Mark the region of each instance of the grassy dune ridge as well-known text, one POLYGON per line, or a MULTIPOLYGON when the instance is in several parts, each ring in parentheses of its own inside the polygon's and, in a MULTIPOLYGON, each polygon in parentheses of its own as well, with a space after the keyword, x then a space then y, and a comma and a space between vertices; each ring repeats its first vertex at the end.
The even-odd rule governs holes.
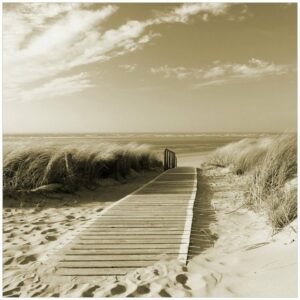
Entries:
POLYGON ((3 186, 4 192, 29 191, 33 191, 44 188, 53 189, 59 188, 68 191, 72 191, 81 186, 87 186, 105 178, 113 178, 121 182, 134 171, 136 172, 158 168, 162 166, 161 160, 156 153, 152 151, 148 145, 139 145, 132 143, 124 145, 109 143, 100 143, 64 145, 54 144, 40 144, 36 142, 31 142, 23 145, 5 144, 3 163, 3 186))
POLYGON ((290 134, 284 134, 273 138, 244 139, 238 142, 227 145, 216 150, 210 157, 210 163, 221 167, 229 167, 232 172, 238 175, 243 175, 248 177, 248 191, 247 204, 256 209, 264 209, 267 213, 270 220, 274 228, 282 228, 297 217, 297 140, 296 135, 290 134))

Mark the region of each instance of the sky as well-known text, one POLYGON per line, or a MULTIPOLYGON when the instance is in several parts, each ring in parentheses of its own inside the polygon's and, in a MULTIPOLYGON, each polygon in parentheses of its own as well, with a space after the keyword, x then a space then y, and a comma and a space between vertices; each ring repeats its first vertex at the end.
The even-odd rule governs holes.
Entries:
POLYGON ((93 3, 4 3, 3 10, 3 128, 4 133, 158 132, 270 132, 297 131, 297 4, 277 3, 226 4, 218 3, 163 4, 143 3, 115 4, 93 3))

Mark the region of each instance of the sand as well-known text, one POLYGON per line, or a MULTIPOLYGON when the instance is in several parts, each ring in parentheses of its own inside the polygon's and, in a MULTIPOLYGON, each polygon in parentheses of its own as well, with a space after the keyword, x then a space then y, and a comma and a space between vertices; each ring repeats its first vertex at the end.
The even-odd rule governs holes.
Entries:
POLYGON ((42 295, 42 290, 30 287, 35 279, 39 286, 43 279, 38 279, 41 267, 41 264, 47 265, 47 261, 55 251, 68 243, 82 229, 82 225, 86 224, 93 219, 106 207, 135 190, 140 186, 157 176, 158 172, 153 172, 133 176, 124 184, 120 184, 113 180, 106 180, 101 183, 101 186, 94 190, 83 189, 74 194, 61 194, 49 195, 51 198, 41 195, 24 195, 8 199, 4 199, 3 220, 3 291, 5 296, 23 296, 42 295))
MULTIPOLYGON (((213 246, 191 260, 187 266, 175 260, 164 259, 147 268, 142 268, 128 274, 123 278, 112 278, 80 284, 75 279, 65 282, 49 279, 54 272, 53 263, 56 248, 71 240, 85 223, 107 205, 115 201, 113 194, 118 192, 121 199, 120 189, 125 186, 124 193, 129 191, 126 184, 122 186, 103 188, 102 195, 98 197, 107 201, 85 201, 82 205, 54 207, 39 209, 28 208, 16 209, 4 209, 4 269, 3 288, 6 296, 39 296, 79 297, 86 296, 103 297, 112 296, 123 297, 127 296, 156 297, 166 296, 181 297, 297 297, 297 225, 295 221, 280 232, 275 234, 264 214, 251 212, 243 205, 246 188, 246 180, 230 173, 228 169, 211 167, 203 165, 203 173, 207 178, 211 188, 211 201, 216 213, 216 221, 210 224, 210 230, 217 238, 213 246)), ((185 163, 199 167, 204 158, 195 156, 185 157, 185 163)), ((142 181, 132 184, 141 185, 142 181)))

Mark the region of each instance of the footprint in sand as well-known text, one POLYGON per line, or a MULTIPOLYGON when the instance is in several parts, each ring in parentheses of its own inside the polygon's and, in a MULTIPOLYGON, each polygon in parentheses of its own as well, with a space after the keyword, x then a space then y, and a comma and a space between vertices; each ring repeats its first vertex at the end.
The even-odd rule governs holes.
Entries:
POLYGON ((94 295, 94 291, 100 287, 98 285, 94 285, 96 286, 93 286, 89 288, 82 292, 81 297, 93 297, 94 295))
POLYGON ((6 257, 4 258, 3 259, 3 265, 10 265, 12 262, 14 258, 12 257, 6 257))
POLYGON ((29 262, 33 262, 37 260, 36 256, 34 255, 22 255, 16 258, 16 262, 23 265, 24 264, 28 264, 29 262))
POLYGON ((16 234, 12 233, 8 235, 7 238, 14 238, 16 236, 14 235, 16 234))
POLYGON ((49 235, 45 237, 48 241, 53 241, 57 240, 57 237, 52 235, 49 235))
POLYGON ((71 215, 67 215, 66 218, 70 220, 76 219, 75 218, 75 217, 71 215))
POLYGON ((149 285, 150 284, 146 284, 144 285, 138 286, 135 292, 140 295, 148 294, 150 292, 149 285))
POLYGON ((171 297, 171 295, 164 289, 162 289, 159 293, 160 296, 163 297, 171 297))
POLYGON ((42 296, 42 293, 45 292, 49 285, 47 284, 38 284, 34 286, 31 288, 33 289, 28 292, 29 296, 29 297, 33 297, 42 296))
POLYGON ((53 228, 52 229, 48 229, 41 232, 41 234, 44 234, 52 232, 55 233, 57 232, 57 229, 53 228))
POLYGON ((124 285, 118 284, 118 285, 112 288, 110 292, 111 292, 111 295, 119 295, 124 293, 125 291, 126 293, 126 287, 124 285))
POLYGON ((4 297, 19 297, 20 295, 20 288, 18 287, 16 288, 15 288, 8 290, 4 291, 3 294, 4 297))
POLYGON ((32 228, 26 231, 24 231, 24 234, 28 235, 26 234, 30 234, 35 230, 37 230, 36 227, 32 227, 32 228))

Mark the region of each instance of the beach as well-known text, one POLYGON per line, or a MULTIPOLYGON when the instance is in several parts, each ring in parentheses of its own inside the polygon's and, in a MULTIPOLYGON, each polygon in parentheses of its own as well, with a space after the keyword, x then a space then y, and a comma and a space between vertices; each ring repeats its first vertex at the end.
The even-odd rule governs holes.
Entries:
MULTIPOLYGON (((81 297, 85 296, 96 297, 118 296, 155 297, 169 296, 176 297, 295 297, 297 293, 297 219, 279 232, 274 231, 264 211, 254 211, 245 205, 248 177, 236 175, 230 168, 215 166, 208 163, 211 153, 210 149, 218 147, 218 143, 210 144, 206 149, 194 147, 191 151, 182 143, 177 155, 179 166, 187 166, 196 167, 201 174, 201 179, 209 187, 209 193, 205 189, 199 194, 214 210, 214 221, 209 224, 210 235, 213 239, 213 245, 189 259, 186 265, 166 256, 151 266, 139 269, 117 279, 113 277, 93 279, 83 282, 77 278, 63 278, 56 275, 57 253, 80 233, 82 229, 98 217, 104 209, 137 189, 158 175, 163 170, 135 172, 131 171, 129 176, 121 182, 115 179, 109 178, 99 181, 97 185, 90 188, 81 188, 72 193, 23 193, 4 198, 3 217, 3 295, 19 297, 81 297)), ((156 144, 156 152, 163 147, 156 144)), ((197 221, 197 211, 193 214, 197 221)))
POLYGON ((5 207, 3 214, 4 227, 3 240, 3 262, 4 266, 3 287, 4 296, 41 297, 55 296, 64 297, 99 296, 117 296, 121 297, 131 295, 137 296, 158 297, 165 295, 177 297, 295 297, 297 293, 297 226, 295 221, 276 235, 263 212, 255 213, 244 206, 245 184, 240 177, 231 173, 229 169, 209 166, 205 163, 208 153, 192 153, 179 156, 180 164, 201 168, 212 190, 211 204, 215 211, 216 219, 210 226, 211 233, 217 236, 213 246, 190 260, 186 266, 167 257, 150 267, 139 269, 119 279, 109 278, 98 282, 94 280, 84 283, 76 282, 76 278, 71 280, 62 280, 55 276, 55 257, 57 252, 80 232, 82 226, 95 218, 104 208, 125 196, 158 174, 157 172, 150 172, 131 179, 129 183, 121 184, 109 181, 94 191, 83 190, 74 195, 56 195, 57 199, 53 199, 52 206, 48 204, 43 207, 5 207))
POLYGON ((2 194, 3 198, 2 225, 3 297, 53 297, 68 298, 91 297, 195 297, 200 298, 297 297, 298 192, 297 77, 297 26, 298 22, 297 3, 237 3, 213 2, 167 3, 149 2, 120 3, 108 2, 44 3, 3 3, 3 63, 2 194))

